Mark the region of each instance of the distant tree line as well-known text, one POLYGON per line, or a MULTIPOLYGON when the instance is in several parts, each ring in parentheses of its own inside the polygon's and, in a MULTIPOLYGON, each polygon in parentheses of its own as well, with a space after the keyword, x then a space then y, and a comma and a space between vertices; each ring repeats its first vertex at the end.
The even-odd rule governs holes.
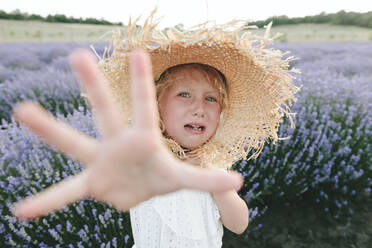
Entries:
MULTIPOLYGON (((291 18, 285 15, 271 17, 265 20, 249 23, 249 25, 256 25, 261 28, 266 25, 271 21, 273 21, 273 26, 292 24, 309 23, 328 23, 338 25, 353 25, 363 27, 372 28, 372 11, 364 13, 352 12, 346 12, 342 10, 336 13, 328 14, 324 12, 317 15, 301 17, 291 18)), ((9 13, 4 11, 0 10, 0 19, 23 20, 33 20, 56 23, 79 23, 88 24, 111 25, 123 25, 121 22, 115 23, 110 22, 103 19, 89 18, 84 19, 80 18, 68 17, 62 14, 49 15, 45 17, 35 14, 24 13, 19 10, 15 10, 9 13)))
POLYGON ((0 10, 0 19, 20 20, 24 20, 29 21, 29 20, 36 21, 41 21, 55 23, 71 23, 88 24, 109 25, 124 25, 120 22, 118 23, 114 23, 104 20, 105 19, 88 18, 84 18, 86 19, 81 18, 67 17, 66 15, 62 14, 49 15, 46 17, 36 14, 30 14, 22 12, 19 10, 15 10, 9 13, 8 13, 4 11, 0 10))
POLYGON ((251 25, 256 25, 261 28, 269 23, 273 20, 273 26, 293 24, 308 23, 328 23, 336 25, 353 25, 363 27, 372 28, 372 11, 364 13, 354 12, 346 12, 343 10, 336 13, 331 14, 327 14, 323 12, 317 15, 293 18, 290 18, 285 15, 271 17, 263 21, 257 21, 248 24, 251 25))

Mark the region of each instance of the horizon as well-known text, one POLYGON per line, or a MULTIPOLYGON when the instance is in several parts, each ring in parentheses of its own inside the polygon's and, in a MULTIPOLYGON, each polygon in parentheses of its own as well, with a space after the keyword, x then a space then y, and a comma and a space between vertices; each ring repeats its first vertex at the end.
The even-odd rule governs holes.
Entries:
MULTIPOLYGON (((118 24, 120 23, 125 24, 122 22, 113 22, 103 18, 98 18, 90 16, 85 17, 77 16, 70 16, 63 13, 48 14, 44 15, 39 14, 20 10, 21 9, 15 9, 10 11, 6 11, 0 8, 0 11, 4 11, 8 14, 14 13, 19 11, 20 14, 33 15, 39 15, 43 18, 48 18, 46 17, 50 15, 52 16, 59 15, 63 15, 67 18, 72 18, 85 20, 91 18, 97 19, 97 20, 110 22, 112 24, 118 24)), ((296 18, 304 18, 310 16, 315 16, 323 14, 327 15, 330 14, 336 14, 341 11, 345 11, 346 13, 351 12, 359 14, 365 14, 369 12, 372 12, 372 10, 368 11, 363 11, 359 12, 355 11, 347 11, 342 9, 336 12, 327 13, 323 11, 319 13, 311 15, 299 16, 290 17, 286 15, 278 15, 270 16, 264 19, 256 20, 251 20, 254 22, 258 22, 265 21, 271 18, 279 17, 284 16, 288 17, 289 19, 296 18)), ((177 23, 180 24, 182 23, 177 23)))
POLYGON ((317 15, 323 13, 327 14, 336 13, 340 11, 365 13, 372 10, 372 1, 368 2, 361 0, 356 0, 352 2, 343 2, 336 5, 320 0, 314 0, 308 8, 303 8, 303 4, 293 0, 288 0, 254 3, 254 8, 250 7, 251 3, 245 0, 229 0, 229 5, 223 0, 208 1, 190 0, 187 2, 179 2, 168 0, 155 0, 151 1, 141 0, 125 3, 123 1, 107 0, 103 6, 101 1, 93 0, 89 1, 85 0, 81 1, 65 0, 63 3, 59 2, 45 2, 41 0, 28 1, 24 0, 2 0, 2 4, 1 9, 9 13, 18 9, 21 13, 37 14, 43 17, 59 14, 67 17, 80 18, 91 18, 102 19, 114 23, 121 23, 126 24, 130 16, 134 18, 142 16, 138 23, 140 25, 156 6, 158 9, 156 17, 161 19, 159 27, 163 28, 182 24, 186 27, 190 27, 199 23, 210 20, 220 24, 236 19, 243 20, 261 21, 276 16, 281 16, 285 15, 291 18, 317 15))

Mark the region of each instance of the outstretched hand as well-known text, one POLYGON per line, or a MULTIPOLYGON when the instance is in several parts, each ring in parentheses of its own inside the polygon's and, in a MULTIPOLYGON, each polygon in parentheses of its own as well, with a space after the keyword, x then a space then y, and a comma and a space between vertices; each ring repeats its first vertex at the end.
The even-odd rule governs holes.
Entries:
POLYGON ((161 134, 158 123, 158 114, 150 58, 144 51, 136 49, 131 52, 130 59, 131 84, 133 112, 133 122, 131 126, 126 126, 121 113, 103 82, 102 76, 99 72, 94 57, 87 51, 76 51, 70 57, 72 67, 84 88, 91 103, 96 122, 102 134, 102 141, 100 142, 77 131, 57 120, 43 109, 38 104, 30 102, 24 102, 17 105, 14 109, 14 115, 17 121, 29 127, 29 129, 39 135, 48 143, 57 149, 84 164, 85 168, 82 172, 66 179, 31 197, 17 203, 14 213, 19 219, 31 219, 46 215, 86 196, 110 204, 119 210, 125 211, 146 200, 156 195, 163 194, 186 188, 216 192, 241 188, 242 178, 237 172, 226 173, 222 171, 213 169, 204 169, 187 164, 174 158, 161 142, 161 134))

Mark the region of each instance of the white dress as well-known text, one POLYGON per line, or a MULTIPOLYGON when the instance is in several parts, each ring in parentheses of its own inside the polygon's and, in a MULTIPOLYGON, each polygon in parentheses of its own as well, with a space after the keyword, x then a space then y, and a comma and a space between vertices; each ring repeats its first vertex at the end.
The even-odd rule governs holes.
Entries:
POLYGON ((130 210, 130 215, 134 244, 133 248, 183 248, 187 247, 192 248, 218 248, 222 247, 223 226, 220 220, 220 213, 211 193, 203 191, 186 189, 163 195, 156 196, 138 205, 130 210))

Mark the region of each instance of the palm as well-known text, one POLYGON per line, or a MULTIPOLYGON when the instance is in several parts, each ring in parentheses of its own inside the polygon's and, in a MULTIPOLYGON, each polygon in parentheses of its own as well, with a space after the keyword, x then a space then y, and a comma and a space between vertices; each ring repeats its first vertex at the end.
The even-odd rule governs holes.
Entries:
MULTIPOLYGON (((126 210, 140 202, 146 200, 155 195, 170 192, 180 188, 180 184, 172 181, 175 177, 176 170, 172 170, 177 163, 165 149, 159 144, 157 135, 147 131, 132 128, 123 132, 117 137, 112 139, 109 151, 98 154, 98 160, 106 161, 100 166, 93 166, 94 174, 91 178, 91 190, 90 195, 95 198, 104 202, 110 202, 117 208, 121 210, 126 210), (131 153, 126 155, 125 150, 131 153), (139 149, 133 150, 134 146, 139 149)), ((102 144, 103 147, 108 144, 102 144)))
POLYGON ((72 66, 86 91, 93 108, 94 116, 103 138, 101 143, 76 131, 54 119, 35 103, 22 103, 17 106, 14 111, 16 119, 26 125, 34 132, 40 135, 51 145, 84 164, 86 168, 81 173, 63 181, 32 197, 18 204, 16 208, 16 215, 21 218, 33 218, 47 214, 84 197, 89 196, 103 202, 109 203, 118 209, 125 211, 141 202, 159 194, 164 194, 183 188, 192 188, 210 191, 222 191, 240 187, 242 181, 240 175, 227 174, 220 171, 203 169, 188 165, 175 159, 161 143, 161 135, 158 126, 158 120, 154 86, 153 85, 150 60, 144 51, 137 50, 131 54, 131 67, 133 110, 133 123, 131 127, 126 126, 121 115, 108 91, 102 83, 102 79, 96 68, 94 59, 85 51, 75 52, 71 58, 72 66))

